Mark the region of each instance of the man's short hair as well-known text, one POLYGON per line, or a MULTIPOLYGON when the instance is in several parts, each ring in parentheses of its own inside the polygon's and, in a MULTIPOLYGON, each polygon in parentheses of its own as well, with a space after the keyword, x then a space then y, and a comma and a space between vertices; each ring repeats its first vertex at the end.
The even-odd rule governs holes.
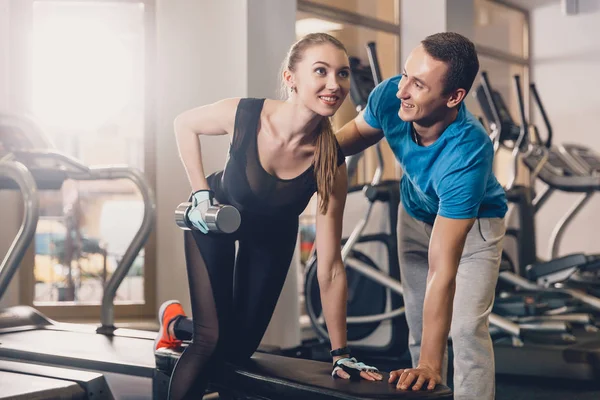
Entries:
POLYGON ((479 62, 476 50, 474 44, 467 38, 457 33, 451 32, 443 32, 427 36, 421 43, 428 54, 435 59, 444 62, 448 65, 448 70, 444 87, 444 94, 448 94, 460 88, 465 89, 468 93, 471 88, 479 70, 479 62))

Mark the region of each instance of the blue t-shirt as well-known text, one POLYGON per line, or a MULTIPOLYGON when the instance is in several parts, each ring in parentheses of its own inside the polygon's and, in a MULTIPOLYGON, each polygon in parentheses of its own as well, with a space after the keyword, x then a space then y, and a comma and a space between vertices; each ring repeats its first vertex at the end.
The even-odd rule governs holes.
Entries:
POLYGON ((435 142, 427 147, 416 144, 412 138, 412 124, 401 120, 398 114, 400 107, 400 101, 396 96, 401 75, 382 81, 370 94, 364 114, 365 121, 374 128, 382 130, 391 148, 402 167, 403 173, 400 186, 402 203, 409 214, 419 220, 432 224, 437 215, 454 219, 505 217, 507 204, 504 190, 495 177, 492 168, 494 152, 492 142, 480 123, 461 102, 456 120, 452 122, 435 142))

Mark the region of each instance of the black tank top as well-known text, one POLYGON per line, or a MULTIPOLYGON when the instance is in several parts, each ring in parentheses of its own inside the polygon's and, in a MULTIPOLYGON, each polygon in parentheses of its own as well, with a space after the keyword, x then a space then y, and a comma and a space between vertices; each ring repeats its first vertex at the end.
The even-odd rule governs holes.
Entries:
MULTIPOLYGON (((280 179, 265 171, 259 161, 257 145, 257 137, 260 118, 265 99, 245 98, 240 100, 236 114, 233 138, 229 148, 228 158, 224 169, 209 176, 208 181, 211 188, 215 193, 215 197, 220 203, 233 205, 241 212, 246 213, 276 216, 298 216, 303 212, 317 188, 313 165, 297 177, 290 179, 280 179)), ((345 160, 342 150, 336 140, 338 166, 342 165, 345 160)))

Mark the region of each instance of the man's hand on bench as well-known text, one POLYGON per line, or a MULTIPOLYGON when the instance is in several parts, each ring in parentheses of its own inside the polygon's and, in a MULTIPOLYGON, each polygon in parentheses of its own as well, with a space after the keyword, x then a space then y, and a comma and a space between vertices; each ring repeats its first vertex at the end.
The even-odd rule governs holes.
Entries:
POLYGON ((393 383, 397 381, 396 387, 399 389, 406 390, 412 386, 412 390, 416 391, 422 389, 420 388, 425 387, 429 390, 434 390, 436 385, 441 383, 441 375, 432 369, 426 366, 418 366, 420 367, 395 370, 390 373, 389 383, 393 383))
POLYGON ((354 357, 350 358, 340 358, 334 362, 333 367, 332 375, 334 378, 338 377, 343 379, 358 380, 363 379, 371 381, 381 381, 383 378, 376 367, 370 366, 358 361, 354 357))

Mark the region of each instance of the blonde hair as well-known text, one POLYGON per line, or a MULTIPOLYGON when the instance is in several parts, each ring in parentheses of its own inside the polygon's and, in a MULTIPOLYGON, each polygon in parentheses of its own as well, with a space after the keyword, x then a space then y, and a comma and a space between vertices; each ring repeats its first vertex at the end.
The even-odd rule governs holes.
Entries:
MULTIPOLYGON (((318 127, 319 133, 317 138, 315 155, 314 160, 314 171, 317 184, 317 193, 320 199, 319 209, 322 214, 325 214, 328 208, 329 200, 333 187, 337 170, 337 141, 334 134, 333 127, 329 118, 323 118, 318 127)), ((282 66, 282 70, 287 70, 294 72, 297 64, 302 60, 305 50, 314 46, 326 44, 330 44, 343 51, 347 54, 345 46, 336 38, 326 33, 312 33, 307 35, 292 45, 282 66)), ((287 98, 289 89, 283 81, 282 84, 282 97, 287 98)))

